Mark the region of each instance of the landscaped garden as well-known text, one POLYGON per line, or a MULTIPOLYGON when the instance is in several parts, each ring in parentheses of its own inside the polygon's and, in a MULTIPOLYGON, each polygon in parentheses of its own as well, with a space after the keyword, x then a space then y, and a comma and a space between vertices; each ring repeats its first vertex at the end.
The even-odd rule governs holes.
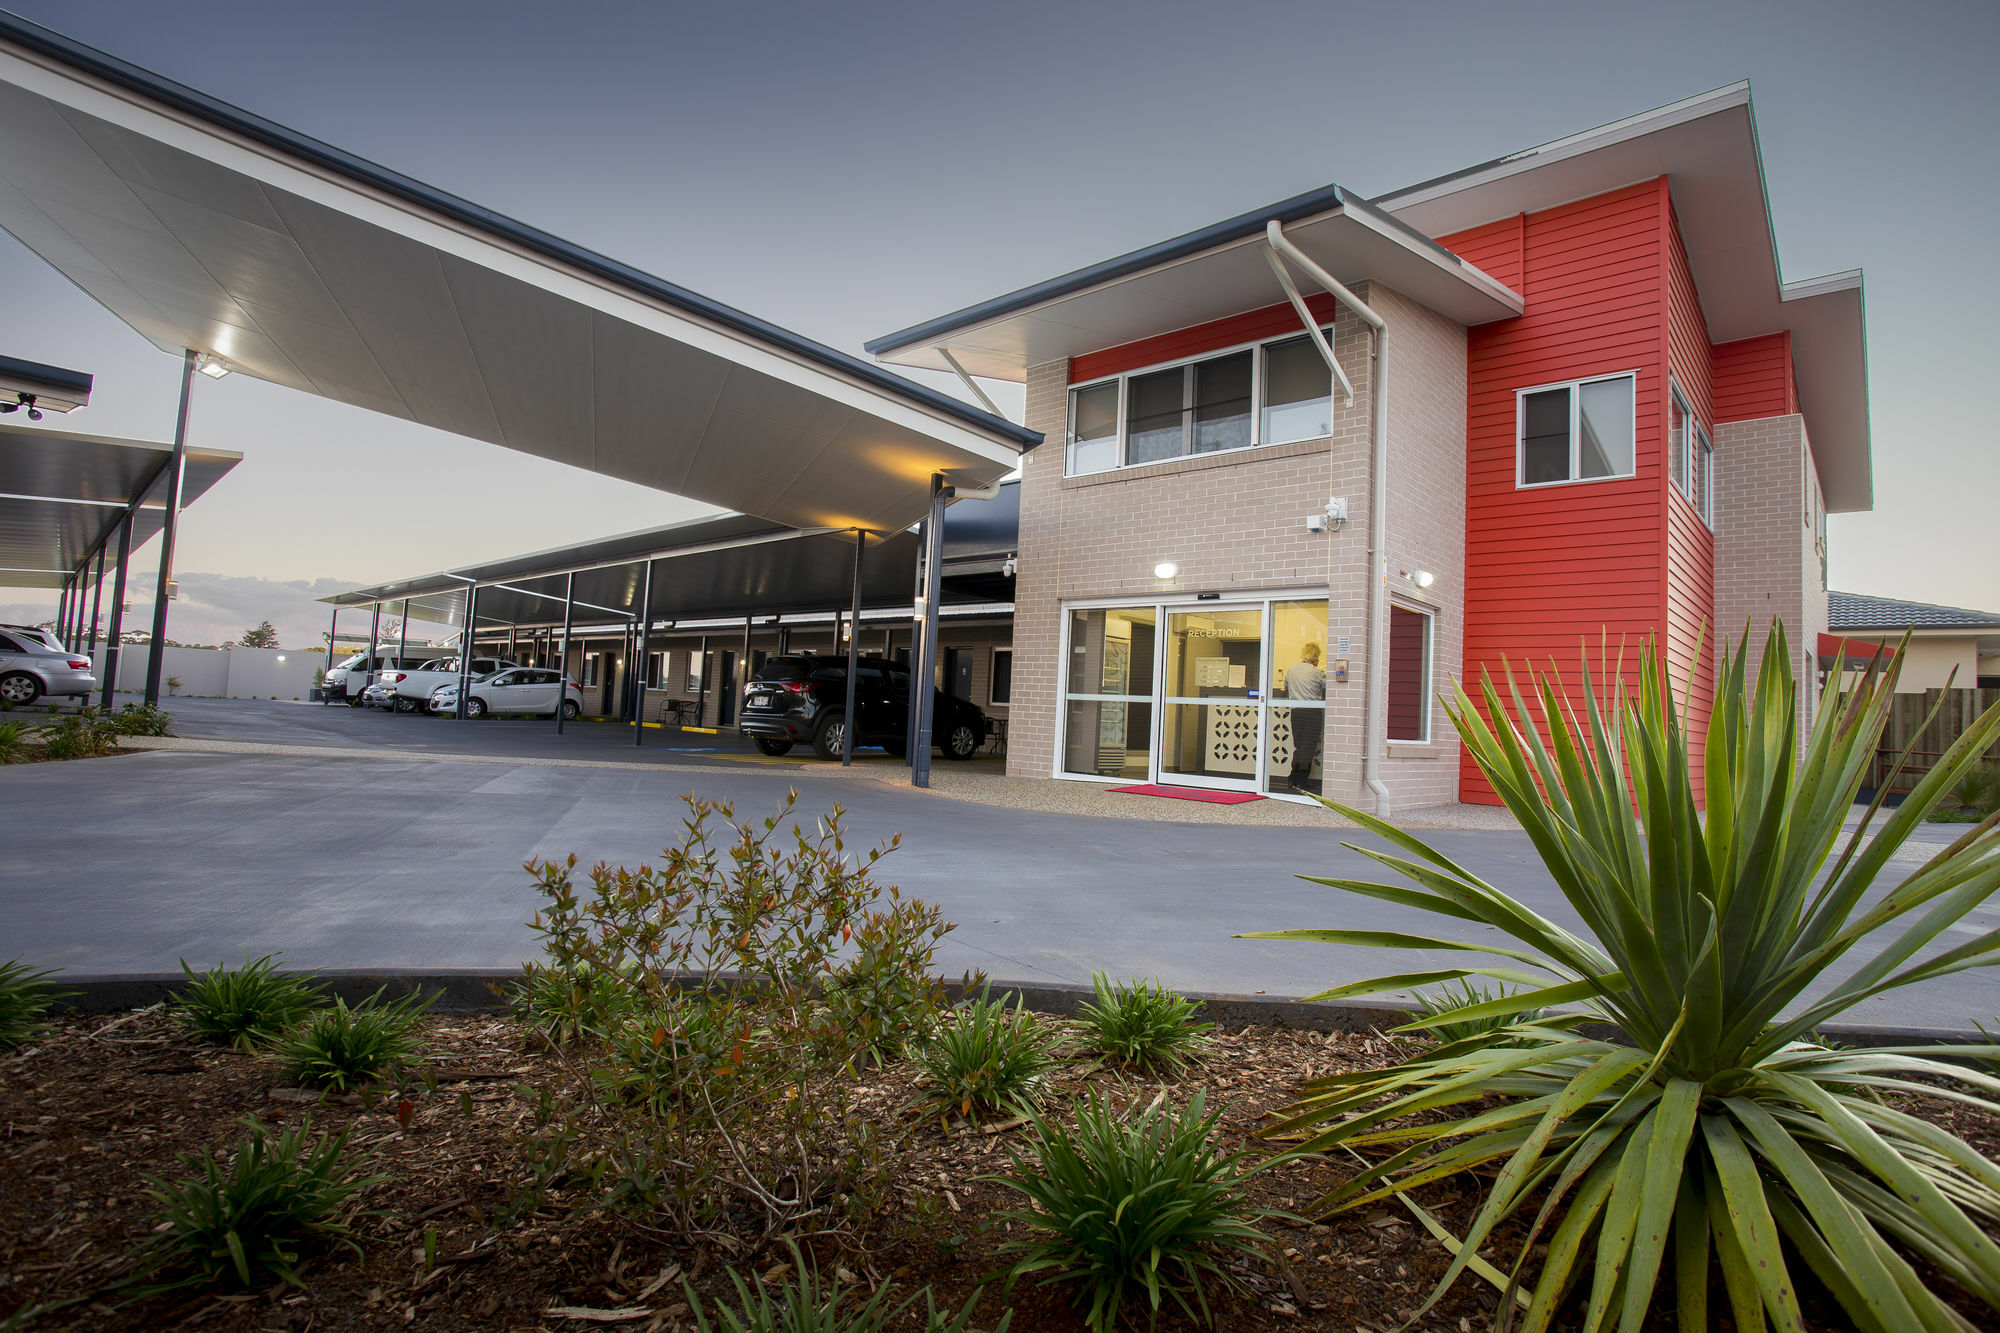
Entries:
POLYGON ((42 721, 0 716, 0 765, 97 757, 120 752, 119 740, 130 735, 161 736, 171 734, 172 716, 154 705, 129 703, 112 713, 87 704, 74 713, 61 713, 51 706, 42 721))
POLYGON ((1866 997, 1993 961, 2000 934, 1965 924, 2000 886, 2000 816, 1989 816, 1894 886, 1882 884, 1891 855, 2000 734, 2000 708, 1981 719, 1900 805, 1842 833, 1881 727, 1889 676, 1832 686, 1801 757, 1784 636, 1774 633, 1752 692, 1741 653, 1729 660, 1707 736, 1689 739, 1650 658, 1632 683, 1602 680, 1579 718, 1551 681, 1454 698, 1453 722, 1590 932, 1561 930, 1402 831, 1351 810, 1385 879, 1318 881, 1354 897, 1315 897, 1338 921, 1369 897, 1437 914, 1438 936, 1326 927, 1291 938, 1383 950, 1464 951, 1467 964, 1398 972, 1327 997, 1422 988, 1421 1012, 1397 1032, 1213 1031, 1180 996, 1109 977, 1072 1017, 1033 1014, 976 985, 947 993, 931 966, 947 922, 885 884, 882 848, 847 848, 838 816, 745 818, 698 800, 656 865, 534 864, 543 952, 492 1015, 429 1016, 422 996, 337 999, 265 958, 194 973, 166 1005, 114 1017, 48 1017, 48 978, 0 976, 0 1266, 0 1309, 22 1327, 867 1329, 1270 1328, 1964 1329, 1991 1326, 2000 1308, 2000 1046, 1860 1048, 1824 1034, 1866 997))

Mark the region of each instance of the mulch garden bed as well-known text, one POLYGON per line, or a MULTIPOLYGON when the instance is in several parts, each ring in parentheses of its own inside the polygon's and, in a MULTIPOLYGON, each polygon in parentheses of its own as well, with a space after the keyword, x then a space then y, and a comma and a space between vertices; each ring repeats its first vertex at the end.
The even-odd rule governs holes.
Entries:
MULTIPOLYGON (((191 1043, 157 1009, 120 1017, 64 1018, 37 1046, 0 1058, 0 1328, 19 1311, 82 1297, 24 1323, 34 1329, 364 1330, 693 1329, 680 1286, 686 1278, 707 1299, 729 1292, 725 1267, 770 1275, 789 1260, 782 1246, 736 1252, 679 1243, 557 1191, 534 1196, 521 1143, 533 1117, 530 1089, 560 1087, 572 1069, 499 1015, 426 1019, 422 1034, 437 1088, 412 1087, 408 1129, 398 1122, 398 1097, 323 1099, 289 1089, 272 1061, 191 1043), (307 1291, 281 1285, 244 1294, 179 1293, 131 1303, 112 1291, 128 1250, 148 1229, 145 1175, 182 1176, 181 1154, 215 1152, 240 1138, 245 1115, 282 1125, 309 1111, 316 1126, 356 1128, 349 1147, 373 1150, 369 1168, 392 1177, 370 1192, 357 1232, 366 1258, 326 1249, 301 1267, 307 1291), (436 1264, 425 1265, 423 1234, 434 1227, 436 1264)), ((916 1095, 911 1069, 897 1065, 864 1075, 864 1105, 879 1118, 903 1118, 911 1133, 891 1203, 849 1253, 820 1255, 823 1272, 846 1269, 861 1286, 931 1287, 955 1308, 1006 1264, 997 1215, 1018 1197, 979 1177, 1006 1170, 1024 1132, 1017 1125, 948 1130, 901 1111, 916 1095)), ((1409 1213, 1394 1205, 1341 1214, 1326 1225, 1271 1224, 1273 1262, 1232 1265, 1243 1291, 1212 1298, 1220 1329, 1382 1333, 1400 1327, 1443 1270, 1448 1256, 1409 1213)), ((1217 1034, 1201 1066, 1165 1084, 1132 1079, 1078 1059, 1052 1078, 1048 1102, 1057 1108, 1095 1086, 1121 1103, 1166 1094, 1177 1103, 1204 1088, 1210 1106, 1228 1105, 1222 1128, 1238 1141, 1289 1099, 1300 1077, 1387 1063, 1396 1044, 1376 1034, 1321 1034, 1246 1027, 1217 1034)), ((1015 1333, 1082 1329, 1061 1291, 1038 1290, 1028 1280, 1005 1293, 992 1281, 972 1325, 987 1330, 1011 1307, 1015 1333)), ((1336 1162, 1311 1160, 1256 1176, 1250 1195, 1265 1208, 1299 1209, 1346 1174, 1336 1162)), ((1491 1329, 1496 1293, 1467 1278, 1414 1327, 1456 1333, 1491 1329)), ((1456 1179, 1419 1192, 1418 1199, 1456 1232, 1478 1204, 1472 1182, 1456 1179)), ((2000 1152, 2000 1125, 1938 1102, 1921 1109, 1990 1155, 2000 1152)), ((1188 1322, 1168 1315, 1158 1326, 1179 1331, 1188 1322)))

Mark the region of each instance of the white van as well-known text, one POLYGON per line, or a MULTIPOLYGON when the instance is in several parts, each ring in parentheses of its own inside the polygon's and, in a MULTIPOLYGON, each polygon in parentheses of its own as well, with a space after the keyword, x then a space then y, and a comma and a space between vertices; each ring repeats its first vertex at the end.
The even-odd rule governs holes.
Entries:
POLYGON ((412 670, 436 656, 436 648, 415 646, 399 651, 395 645, 378 646, 372 665, 367 652, 355 654, 327 671, 323 683, 322 702, 327 703, 343 702, 352 708, 361 706, 363 693, 380 671, 400 669, 412 670))

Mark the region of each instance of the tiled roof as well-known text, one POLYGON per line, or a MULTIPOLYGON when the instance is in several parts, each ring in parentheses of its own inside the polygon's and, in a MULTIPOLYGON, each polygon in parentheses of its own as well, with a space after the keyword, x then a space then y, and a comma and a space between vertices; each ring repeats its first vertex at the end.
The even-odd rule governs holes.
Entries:
POLYGON ((1831 629, 1837 631, 1888 630, 1954 628, 1979 629, 2000 628, 2000 613, 1996 613, 1833 591, 1829 593, 1831 629))

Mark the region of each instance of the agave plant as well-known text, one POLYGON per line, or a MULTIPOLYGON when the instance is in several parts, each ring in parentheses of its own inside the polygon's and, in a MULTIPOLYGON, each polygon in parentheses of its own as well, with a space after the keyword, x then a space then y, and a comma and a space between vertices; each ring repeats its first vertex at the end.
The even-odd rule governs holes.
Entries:
POLYGON ((1335 988, 1326 998, 1485 976, 1524 987, 1514 994, 1417 1019, 1414 1030, 1573 1005, 1623 1033, 1609 1041, 1524 1018, 1506 1037, 1444 1043, 1394 1068, 1316 1079, 1271 1135, 1306 1151, 1353 1150, 1367 1165, 1314 1207, 1324 1215, 1483 1166, 1492 1182, 1431 1301, 1472 1265, 1506 1285, 1504 1325, 1524 1306, 1526 1329, 1546 1330, 1587 1272, 1589 1297, 1564 1327, 1634 1331, 1645 1321, 1669 1253, 1679 1329, 1709 1328, 1710 1275, 1718 1269, 1737 1329, 1799 1328, 1801 1265, 1863 1331, 1969 1329, 1944 1296, 1946 1284, 2000 1312, 2000 1251, 1986 1229, 2000 1222, 2000 1166, 1897 1104, 1910 1094, 1944 1098, 2000 1115, 2000 1079, 1943 1058, 2000 1054, 2000 1047, 1830 1049, 1813 1038, 1819 1027, 1872 996, 1996 961, 2000 929, 1948 934, 2000 887, 2000 815, 1988 818, 1893 887, 1871 893, 1912 830, 2000 733, 2000 706, 1981 716, 1895 811, 1874 804, 1828 866, 1888 718, 1896 668, 1829 683, 1802 756, 1794 727, 1796 691, 1782 625, 1768 638, 1753 699, 1745 694, 1746 651, 1727 655, 1697 777, 1685 725, 1650 649, 1633 693, 1614 667, 1602 697, 1584 674, 1585 725, 1555 678, 1536 677, 1538 728, 1510 672, 1511 716, 1491 678, 1481 681, 1483 709, 1458 685, 1446 705, 1470 755, 1526 831, 1590 938, 1547 920, 1409 835, 1356 810, 1335 807, 1403 853, 1357 849, 1415 886, 1328 878, 1318 883, 1504 931, 1519 948, 1379 931, 1287 931, 1262 934, 1363 946, 1478 951, 1522 964, 1436 969, 1335 988), (1477 1255, 1503 1220, 1532 1212, 1505 1278, 1477 1255), (1829 975, 1863 941, 1878 948, 1842 975, 1829 975), (1943 1281, 1929 1288, 1912 1259, 1943 1281), (1539 1275, 1526 1261, 1545 1242, 1539 1275))

